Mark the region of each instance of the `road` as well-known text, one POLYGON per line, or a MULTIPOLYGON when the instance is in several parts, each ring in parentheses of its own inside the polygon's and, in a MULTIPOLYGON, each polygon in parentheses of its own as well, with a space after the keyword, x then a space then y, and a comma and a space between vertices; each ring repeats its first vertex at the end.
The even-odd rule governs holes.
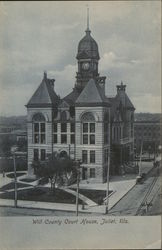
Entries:
POLYGON ((149 210, 151 211, 152 208, 152 216, 153 215, 155 211, 156 215, 161 213, 161 208, 160 199, 158 199, 158 193, 160 196, 160 183, 159 168, 154 168, 148 175, 143 183, 144 184, 138 184, 133 187, 114 207, 109 210, 109 215, 121 216, 132 215, 132 216, 137 215, 144 215, 144 211, 149 214, 149 210), (149 189, 153 182, 155 182, 153 188, 149 194, 147 198, 149 203, 151 201, 153 205, 151 209, 150 207, 148 207, 148 211, 146 212, 146 206, 142 206, 140 205, 144 203, 144 198, 145 198, 147 194, 149 189), (141 207, 140 211, 139 212, 139 207, 141 207))

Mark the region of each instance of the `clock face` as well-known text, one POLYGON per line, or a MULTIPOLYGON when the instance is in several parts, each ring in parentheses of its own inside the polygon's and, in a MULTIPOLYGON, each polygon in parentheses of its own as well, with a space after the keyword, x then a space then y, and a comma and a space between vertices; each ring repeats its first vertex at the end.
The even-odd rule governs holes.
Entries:
POLYGON ((83 62, 82 67, 84 70, 88 70, 89 68, 89 63, 87 62, 85 63, 84 64, 83 62))

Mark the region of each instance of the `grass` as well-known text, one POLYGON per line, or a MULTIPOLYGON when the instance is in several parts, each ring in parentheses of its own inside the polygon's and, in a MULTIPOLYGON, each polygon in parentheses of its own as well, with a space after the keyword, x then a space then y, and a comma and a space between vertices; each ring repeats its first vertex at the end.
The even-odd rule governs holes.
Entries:
MULTIPOLYGON (((6 191, 12 189, 14 189, 15 185, 14 187, 14 182, 7 184, 0 188, 0 191, 6 191)), ((28 187, 31 186, 27 184, 17 183, 17 187, 20 188, 24 187, 28 187)))
POLYGON ((22 178, 24 179, 20 179, 20 181, 29 182, 29 183, 37 180, 33 178, 34 179, 30 178, 22 178))
MULTIPOLYGON (((79 193, 85 196, 98 204, 100 204, 104 201, 103 200, 106 196, 106 190, 100 190, 84 189, 79 189, 79 193)), ((111 191, 109 191, 109 194, 113 192, 111 191)), ((71 189, 74 190, 76 191, 76 189, 71 189)))
MULTIPOLYGON (((37 201, 44 202, 49 202, 62 203, 75 204, 76 202, 76 197, 72 194, 68 193, 63 190, 59 189, 55 189, 55 190, 54 194, 50 189, 51 188, 44 187, 40 187, 42 188, 35 188, 28 190, 19 190, 18 193, 18 199, 21 200, 37 201)), ((14 199, 14 192, 10 192, 6 193, 0 194, 0 198, 7 199, 14 199)), ((82 204, 82 202, 79 198, 79 204, 82 204)))
MULTIPOLYGON (((5 175, 10 178, 14 178, 14 173, 10 173, 8 174, 5 175)), ((24 172, 22 173, 16 173, 17 178, 18 177, 23 175, 27 173, 24 172)))

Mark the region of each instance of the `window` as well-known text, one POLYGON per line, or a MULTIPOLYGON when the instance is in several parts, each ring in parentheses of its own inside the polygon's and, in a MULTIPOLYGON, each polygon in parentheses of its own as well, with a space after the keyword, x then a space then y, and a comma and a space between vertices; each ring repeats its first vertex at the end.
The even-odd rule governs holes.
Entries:
POLYGON ((70 129, 73 134, 75 131, 75 123, 71 123, 70 125, 70 129))
POLYGON ((83 144, 88 144, 88 134, 83 134, 83 144))
POLYGON ((67 135, 65 134, 61 134, 61 142, 62 144, 67 143, 67 135))
POLYGON ((88 160, 87 155, 87 150, 83 150, 82 153, 82 162, 86 164, 87 164, 88 160))
POLYGON ((66 144, 67 142, 67 123, 61 123, 61 142, 62 144, 66 144))
POLYGON ((95 135, 90 135, 90 144, 95 144, 95 135))
POLYGON ((57 140, 57 135, 58 127, 57 123, 54 123, 53 126, 53 142, 55 145, 58 141, 57 140))
POLYGON ((92 150, 90 152, 90 163, 95 163, 95 152, 96 151, 92 150))
POLYGON ((90 168, 90 178, 95 178, 95 168, 90 168))
POLYGON ((45 144, 45 123, 39 122, 40 123, 36 122, 38 123, 34 123, 34 143, 38 143, 45 144))
POLYGON ((71 134, 71 144, 75 144, 75 134, 71 134))
POLYGON ((61 132, 67 132, 67 124, 65 123, 61 123, 61 132))
POLYGON ((88 123, 83 123, 83 133, 88 133, 88 123))
POLYGON ((46 128, 45 123, 45 119, 43 115, 40 113, 38 113, 34 115, 33 118, 33 141, 34 143, 38 143, 45 144, 45 140, 46 140, 45 136, 46 128))
POLYGON ((83 144, 95 144, 95 123, 83 123, 83 144))
POLYGON ((57 134, 53 134, 53 143, 55 143, 56 145, 57 141, 57 134))
POLYGON ((53 132, 56 133, 57 131, 57 123, 54 123, 53 126, 53 132))
POLYGON ((39 159, 39 153, 38 149, 34 149, 34 161, 38 161, 39 159))
POLYGON ((90 133, 95 133, 95 123, 90 123, 90 133))
POLYGON ((41 149, 41 161, 45 161, 46 156, 46 152, 45 149, 41 149))

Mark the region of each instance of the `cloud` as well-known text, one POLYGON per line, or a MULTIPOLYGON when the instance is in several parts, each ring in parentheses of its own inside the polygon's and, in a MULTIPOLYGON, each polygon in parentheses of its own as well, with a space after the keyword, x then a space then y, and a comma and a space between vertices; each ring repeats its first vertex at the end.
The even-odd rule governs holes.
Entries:
POLYGON ((136 112, 147 112, 149 111, 151 113, 161 113, 161 96, 159 95, 160 96, 155 96, 151 94, 144 94, 142 95, 141 95, 137 97, 132 97, 132 101, 134 105, 136 108, 136 112))
POLYGON ((48 76, 52 78, 52 76, 54 77, 56 81, 55 84, 55 89, 58 94, 62 97, 63 97, 71 91, 74 86, 75 82, 75 78, 77 69, 76 65, 72 65, 68 64, 70 65, 66 65, 64 69, 59 71, 50 71, 48 72, 48 76))

